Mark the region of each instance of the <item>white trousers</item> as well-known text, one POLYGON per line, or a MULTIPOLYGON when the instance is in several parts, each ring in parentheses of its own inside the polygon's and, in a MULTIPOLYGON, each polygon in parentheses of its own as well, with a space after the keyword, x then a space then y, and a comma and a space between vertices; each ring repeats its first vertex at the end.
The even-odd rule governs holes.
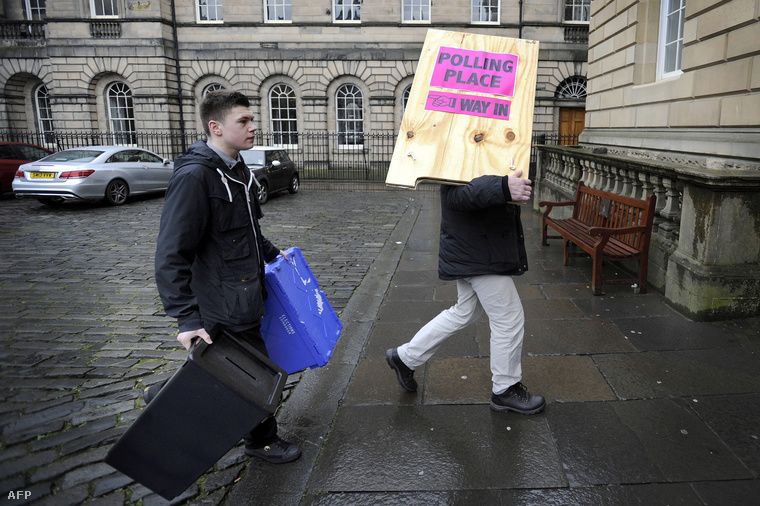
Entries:
POLYGON ((486 275, 466 278, 457 280, 458 299, 455 305, 442 312, 418 331, 411 341, 397 348, 399 357, 410 369, 416 369, 428 361, 449 336, 476 322, 485 310, 489 320, 491 333, 490 340, 490 364, 492 375, 493 393, 500 394, 522 379, 521 358, 525 319, 522 305, 512 277, 505 275, 486 275))

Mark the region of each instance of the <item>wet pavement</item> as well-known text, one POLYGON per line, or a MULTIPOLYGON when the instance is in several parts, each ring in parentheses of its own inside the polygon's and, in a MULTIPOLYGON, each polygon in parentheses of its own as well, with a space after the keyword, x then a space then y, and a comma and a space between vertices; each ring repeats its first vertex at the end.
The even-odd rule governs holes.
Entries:
MULTIPOLYGON (((487 318, 453 336, 415 376, 420 384, 417 393, 404 393, 384 358, 385 349, 407 342, 423 324, 456 301, 455 285, 437 278, 438 197, 435 191, 355 191, 352 184, 337 192, 304 185, 302 193, 274 198, 264 206, 264 234, 281 247, 299 246, 345 327, 328 366, 291 376, 287 398, 278 415, 282 436, 302 446, 303 456, 294 463, 278 466, 246 459, 239 444, 173 503, 247 505, 439 504, 443 505, 646 504, 721 505, 757 504, 760 487, 760 320, 756 318, 717 323, 694 323, 669 308, 658 293, 638 294, 628 285, 605 285, 606 295, 594 298, 589 287, 591 262, 580 258, 563 267, 560 243, 540 247, 540 217, 526 205, 523 212, 531 271, 516 279, 527 317, 522 379, 531 391, 547 397, 546 411, 532 417, 489 410, 490 381, 487 318)), ((186 355, 175 342, 173 322, 162 314, 153 281, 153 250, 163 198, 145 198, 118 208, 81 204, 50 210, 30 200, 0 200, 0 398, 0 504, 168 504, 162 499, 101 462, 107 449, 140 413, 142 388, 170 376, 186 355)), ((614 276, 616 265, 607 265, 606 274, 614 276)))

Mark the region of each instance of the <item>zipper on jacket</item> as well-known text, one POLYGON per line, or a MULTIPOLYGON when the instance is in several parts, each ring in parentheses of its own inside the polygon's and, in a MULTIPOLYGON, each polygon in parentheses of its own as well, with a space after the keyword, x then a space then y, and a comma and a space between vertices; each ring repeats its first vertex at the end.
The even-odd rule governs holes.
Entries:
POLYGON ((251 181, 249 181, 247 185, 243 182, 231 177, 227 178, 221 169, 217 168, 217 172, 220 174, 222 181, 226 188, 230 199, 230 204, 233 201, 231 191, 227 182, 228 179, 243 186, 246 199, 250 225, 254 235, 255 246, 259 261, 262 260, 262 253, 259 248, 258 237, 253 218, 251 206, 250 189, 251 181))

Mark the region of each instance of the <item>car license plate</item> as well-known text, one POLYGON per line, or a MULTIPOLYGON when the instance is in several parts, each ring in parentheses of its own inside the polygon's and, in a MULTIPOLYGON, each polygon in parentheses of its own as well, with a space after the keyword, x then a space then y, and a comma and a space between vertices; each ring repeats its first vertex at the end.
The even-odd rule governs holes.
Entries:
POLYGON ((41 178, 48 179, 55 178, 55 173, 53 172, 31 172, 30 174, 30 178, 41 178))

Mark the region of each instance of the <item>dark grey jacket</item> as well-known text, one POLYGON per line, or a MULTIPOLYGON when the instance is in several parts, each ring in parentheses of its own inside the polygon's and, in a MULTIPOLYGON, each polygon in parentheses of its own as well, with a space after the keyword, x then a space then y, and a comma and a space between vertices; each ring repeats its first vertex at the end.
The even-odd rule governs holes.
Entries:
POLYGON ((179 332, 204 328, 209 331, 217 322, 233 330, 245 330, 258 324, 264 313, 264 263, 275 259, 280 250, 262 236, 258 221, 262 214, 257 198, 253 174, 242 162, 230 169, 204 141, 198 141, 189 148, 186 154, 175 159, 175 170, 168 187, 161 219, 155 259, 156 284, 166 313, 178 319, 179 332))
POLYGON ((488 274, 519 275, 528 270, 527 258, 519 205, 507 203, 512 199, 506 177, 494 176, 481 176, 462 186, 441 185, 441 219, 439 261, 439 275, 441 279, 450 280, 488 274))

